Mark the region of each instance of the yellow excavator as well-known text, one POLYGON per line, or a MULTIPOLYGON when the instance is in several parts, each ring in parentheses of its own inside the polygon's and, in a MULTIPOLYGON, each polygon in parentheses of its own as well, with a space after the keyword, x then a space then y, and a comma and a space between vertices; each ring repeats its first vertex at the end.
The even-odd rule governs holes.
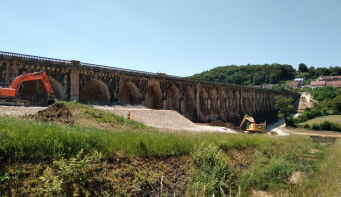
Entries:
POLYGON ((266 127, 266 121, 259 123, 261 124, 256 124, 253 117, 246 114, 245 115, 240 125, 241 128, 247 131, 260 132, 264 132, 266 127))

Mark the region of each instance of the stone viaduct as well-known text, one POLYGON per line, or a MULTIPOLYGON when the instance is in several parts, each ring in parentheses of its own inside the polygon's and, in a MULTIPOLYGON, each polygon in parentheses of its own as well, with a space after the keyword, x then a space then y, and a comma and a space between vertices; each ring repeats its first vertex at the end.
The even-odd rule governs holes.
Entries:
MULTIPOLYGON (((177 111, 190 120, 196 122, 208 122, 219 119, 225 122, 230 122, 237 126, 240 122, 245 113, 254 117, 258 121, 264 119, 270 122, 275 121, 277 112, 274 107, 275 96, 280 95, 288 98, 299 99, 299 94, 295 93, 248 87, 222 83, 211 82, 196 80, 173 76, 116 68, 84 63, 77 61, 70 61, 4 52, 0 52, 0 82, 9 83, 18 75, 39 71, 45 71, 49 77, 50 82, 56 96, 60 100, 76 100, 84 104, 111 105, 141 104, 152 109, 165 109, 177 111)), ((46 98, 47 94, 41 81, 30 81, 22 85, 20 96, 21 99, 29 100, 32 106, 46 106, 47 102, 46 98)))

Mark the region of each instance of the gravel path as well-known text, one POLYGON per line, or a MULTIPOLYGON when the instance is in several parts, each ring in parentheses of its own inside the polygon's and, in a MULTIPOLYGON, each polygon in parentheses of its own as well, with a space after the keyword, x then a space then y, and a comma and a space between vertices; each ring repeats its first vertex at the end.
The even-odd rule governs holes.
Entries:
POLYGON ((9 116, 17 116, 33 114, 37 113, 38 111, 46 109, 48 107, 29 107, 19 106, 21 107, 15 106, 0 106, 0 116, 8 115, 9 116))

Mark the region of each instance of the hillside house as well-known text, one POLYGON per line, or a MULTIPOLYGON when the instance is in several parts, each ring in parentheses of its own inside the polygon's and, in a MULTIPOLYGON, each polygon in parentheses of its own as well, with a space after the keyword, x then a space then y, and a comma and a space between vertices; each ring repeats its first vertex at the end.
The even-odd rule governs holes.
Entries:
POLYGON ((312 89, 317 88, 324 87, 326 85, 326 81, 312 81, 311 83, 311 87, 312 89))
POLYGON ((341 80, 341 76, 322 76, 318 78, 318 81, 334 81, 341 80))
POLYGON ((271 89, 273 85, 274 84, 264 84, 263 83, 262 88, 268 89, 271 89))
POLYGON ((295 80, 295 82, 299 82, 300 85, 304 83, 304 78, 295 78, 294 82, 295 80))
POLYGON ((341 88, 341 81, 338 81, 338 83, 336 83, 332 86, 335 88, 341 88))
POLYGON ((291 83, 287 83, 286 86, 287 87, 298 88, 300 84, 299 82, 293 81, 291 83))

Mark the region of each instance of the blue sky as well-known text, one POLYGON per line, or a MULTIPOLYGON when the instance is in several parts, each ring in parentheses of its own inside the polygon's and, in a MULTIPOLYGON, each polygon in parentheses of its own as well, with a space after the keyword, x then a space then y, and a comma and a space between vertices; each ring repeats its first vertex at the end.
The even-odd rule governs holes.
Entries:
POLYGON ((0 50, 11 52, 84 62, 151 72, 161 71, 171 75, 187 76, 220 66, 235 64, 237 65, 274 63, 289 64, 298 69, 298 63, 304 63, 308 66, 320 67, 341 66, 341 0, 335 0, 220 0, 203 1, 199 0, 155 0, 151 1, 131 0, 120 1, 112 0, 86 1, 66 0, 53 1, 39 0, 22 1, 16 0, 1 1, 0 24, 0 50))

